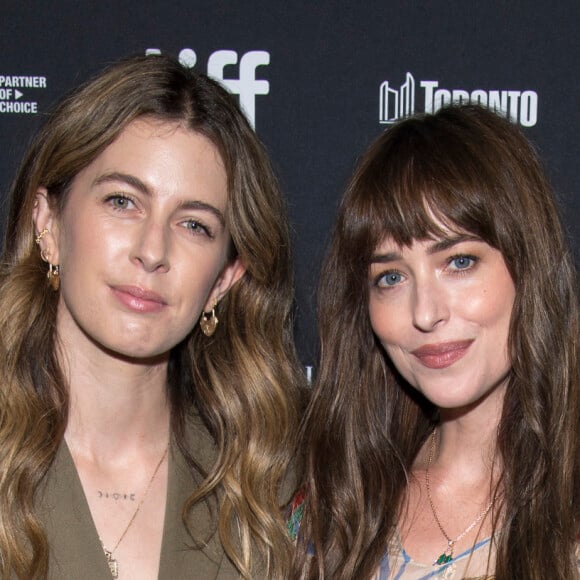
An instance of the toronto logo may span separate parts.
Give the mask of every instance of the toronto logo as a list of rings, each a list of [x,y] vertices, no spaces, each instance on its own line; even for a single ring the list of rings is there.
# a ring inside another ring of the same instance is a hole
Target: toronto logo
[[[444,106],[453,103],[470,103],[483,105],[505,116],[513,122],[525,127],[532,127],[536,125],[538,114],[538,93],[533,90],[490,90],[477,88],[471,90],[460,88],[451,89],[440,87],[439,81],[433,80],[421,80],[416,91],[416,81],[411,73],[407,72],[404,82],[398,86],[386,80],[381,83],[379,93],[379,123],[384,124],[389,124],[418,112],[433,113]]]

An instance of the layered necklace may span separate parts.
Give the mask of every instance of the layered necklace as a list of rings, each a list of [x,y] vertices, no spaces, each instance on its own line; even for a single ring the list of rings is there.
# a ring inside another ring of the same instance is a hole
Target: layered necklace
[[[125,537],[135,520],[147,496],[159,470],[168,453],[168,447],[166,447],[163,454],[155,468],[153,473],[148,483],[144,493],[138,505],[121,535],[114,546],[112,550],[108,550],[101,542],[111,574],[114,579],[117,579],[119,575],[119,564],[113,555]]]
[[[436,444],[436,431],[434,428],[431,438],[427,467],[425,471],[425,481],[428,500],[435,520],[440,531],[447,541],[447,547],[438,557],[433,564],[436,565],[443,565],[452,561],[455,544],[465,537],[469,533],[487,516],[494,504],[495,498],[492,499],[487,505],[469,525],[466,529],[453,539],[447,534],[440,521],[431,495],[429,471],[432,463]]]

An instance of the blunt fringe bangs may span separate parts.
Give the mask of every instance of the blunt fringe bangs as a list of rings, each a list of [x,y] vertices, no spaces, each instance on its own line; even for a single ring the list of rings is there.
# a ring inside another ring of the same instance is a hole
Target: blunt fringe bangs
[[[345,248],[352,248],[346,254],[357,255],[360,266],[367,267],[369,258],[387,234],[400,246],[410,246],[414,241],[467,233],[478,237],[501,252],[516,284],[534,254],[534,240],[541,232],[558,230],[560,226],[553,220],[558,213],[551,196],[545,194],[547,188],[539,160],[525,137],[508,121],[476,105],[446,108],[433,115],[420,116],[400,122],[380,136],[362,159],[345,196],[339,214],[340,226]],[[361,254],[368,260],[364,264],[360,263]]]

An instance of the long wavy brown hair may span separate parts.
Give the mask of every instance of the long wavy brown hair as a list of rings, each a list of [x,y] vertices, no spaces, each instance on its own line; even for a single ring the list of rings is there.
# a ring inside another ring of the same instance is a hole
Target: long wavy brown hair
[[[307,502],[299,537],[293,578],[366,579],[376,570],[394,532],[413,462],[437,419],[437,409],[412,389],[396,372],[372,331],[368,311],[368,268],[371,255],[386,235],[402,246],[443,233],[437,222],[454,231],[471,232],[501,252],[517,289],[508,338],[512,366],[497,434],[497,449],[503,461],[501,519],[493,521],[498,560],[493,573],[498,580],[571,579],[577,574],[573,553],[580,513],[578,314],[577,278],[553,196],[534,150],[518,128],[490,111],[475,106],[455,106],[399,122],[376,140],[361,159],[340,206],[338,220],[320,282],[319,305],[321,364],[303,427],[307,474]]]
[[[55,322],[58,294],[46,289],[45,266],[34,243],[32,214],[36,191],[44,186],[54,207],[63,209],[72,179],[89,164],[134,120],[143,116],[180,124],[211,139],[221,154],[228,176],[227,224],[232,238],[232,257],[239,254],[247,271],[219,306],[220,325],[210,340],[197,328],[171,352],[168,381],[172,433],[199,485],[184,508],[184,521],[194,504],[218,496],[218,529],[225,550],[244,577],[249,578],[257,561],[266,567],[269,578],[283,577],[290,561],[288,542],[279,511],[279,490],[293,452],[300,409],[302,375],[295,354],[292,337],[293,278],[285,207],[265,151],[232,97],[219,84],[165,56],[139,56],[117,63],[71,94],[50,115],[26,155],[12,189],[0,281],[0,576],[7,579],[11,573],[26,579],[47,575],[49,545],[35,513],[35,496],[63,439],[69,406],[68,388],[57,359]],[[216,441],[217,461],[207,473],[197,464],[186,443],[185,428],[188,415],[195,409]],[[192,536],[201,544],[207,538],[197,538],[192,525]]]

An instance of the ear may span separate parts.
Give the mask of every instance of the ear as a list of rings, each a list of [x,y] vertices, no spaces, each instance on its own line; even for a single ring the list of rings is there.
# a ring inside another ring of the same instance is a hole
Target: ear
[[[35,232],[35,236],[39,236],[46,228],[46,233],[42,235],[39,244],[40,249],[44,259],[54,265],[59,264],[58,235],[58,222],[55,212],[51,206],[46,188],[39,188],[37,192],[32,216]]]
[[[243,276],[246,271],[246,269],[239,256],[227,263],[224,267],[216,281],[209,295],[204,307],[204,312],[209,312],[214,308],[216,304],[220,302],[234,284]]]

